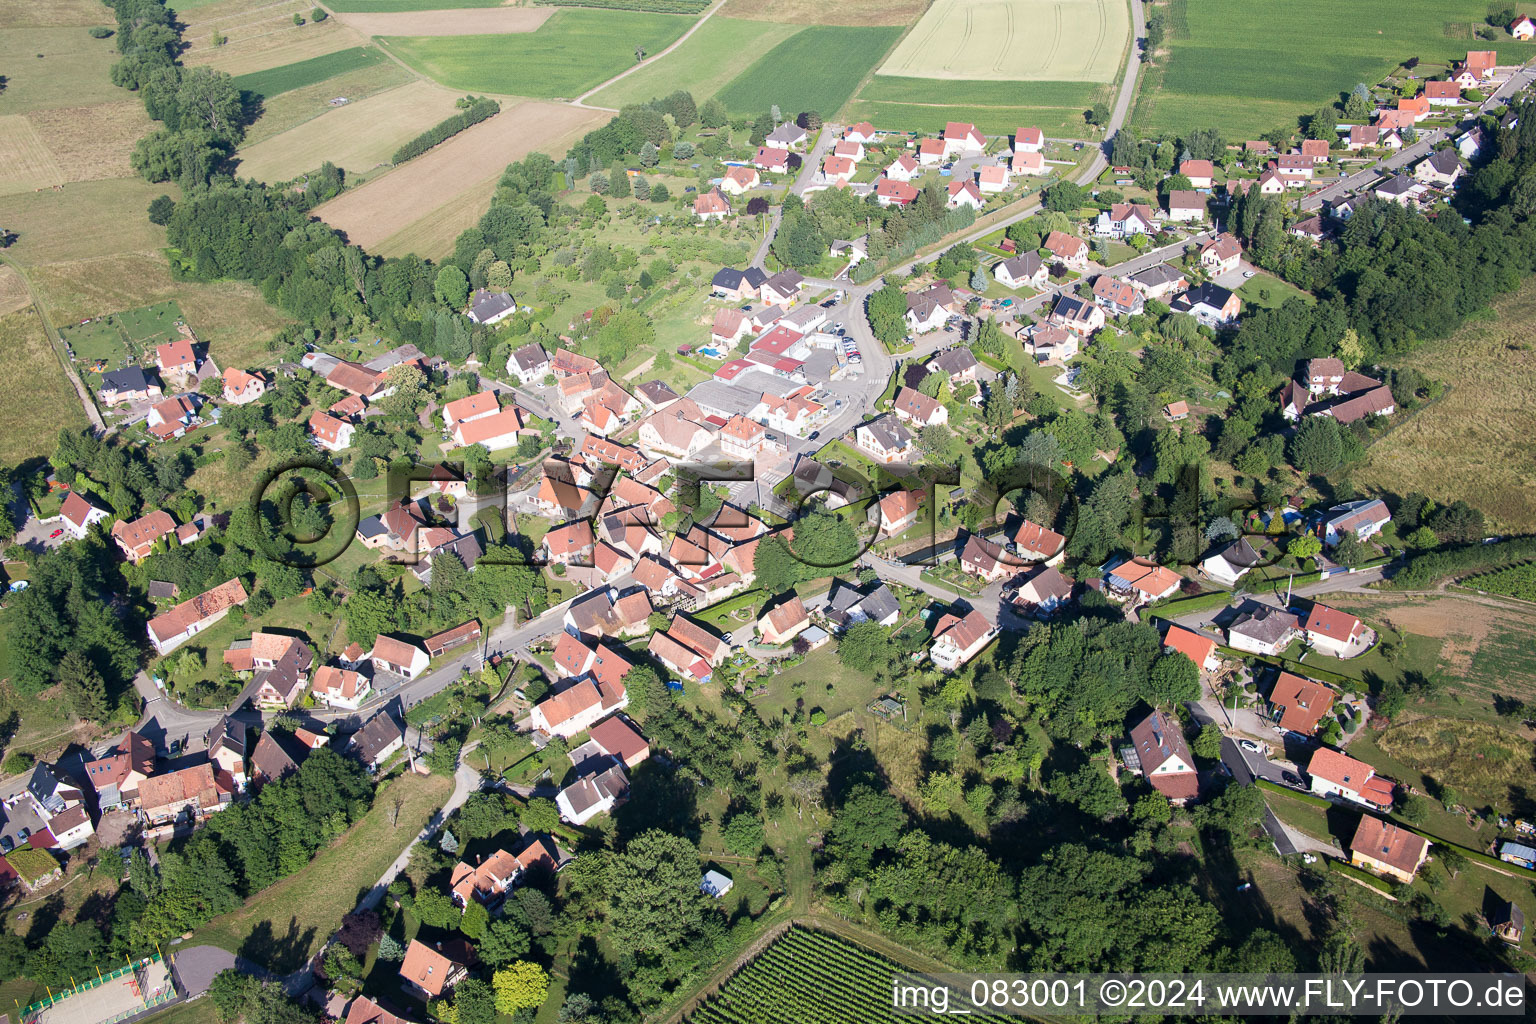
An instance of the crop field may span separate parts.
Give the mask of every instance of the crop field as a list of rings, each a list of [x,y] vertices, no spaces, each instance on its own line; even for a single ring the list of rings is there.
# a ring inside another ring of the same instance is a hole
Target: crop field
[[[188,65],[207,65],[237,76],[301,61],[365,44],[368,40],[333,17],[318,23],[309,20],[315,4],[307,0],[225,0],[191,9],[183,16],[187,26],[183,35],[189,47],[181,58]],[[295,13],[305,20],[301,26],[293,23]],[[215,32],[227,40],[216,46]]]
[[[337,0],[326,5],[335,13],[389,13],[478,8],[493,8],[501,6],[501,0]]]
[[[938,79],[1024,80],[1110,82],[1119,78],[1130,33],[1129,10],[1124,0],[937,0],[880,68],[879,74]]]
[[[561,9],[534,32],[510,35],[434,37],[426,36],[382,38],[379,43],[422,74],[450,87],[465,92],[548,98],[572,98],[632,65],[636,45],[654,54],[676,40],[693,22],[686,17],[626,12]]]
[[[1484,511],[1497,531],[1536,532],[1536,450],[1529,441],[1536,433],[1536,407],[1528,400],[1536,383],[1536,282],[1527,281],[1519,291],[1494,302],[1494,315],[1465,326],[1450,339],[1428,343],[1401,361],[1453,386],[1442,400],[1417,412],[1367,450],[1366,460],[1352,475],[1361,487],[1396,494],[1418,491],[1445,503],[1465,497]]]
[[[1111,86],[1082,82],[948,80],[940,84],[931,79],[876,74],[867,81],[846,113],[849,120],[868,120],[883,129],[930,132],[942,129],[944,122],[952,120],[975,124],[987,135],[1011,134],[1018,127],[1040,127],[1050,135],[1080,136],[1085,133],[1084,111],[1111,97]]]
[[[1462,58],[1470,47],[1497,48],[1501,63],[1517,63],[1536,55],[1536,46],[1501,36],[1495,44],[1474,40],[1467,26],[1482,23],[1490,8],[1480,0],[1367,0],[1342,5],[1326,0],[1302,0],[1279,6],[1255,0],[1177,0],[1184,14],[1171,19],[1169,51],[1141,88],[1133,122],[1151,132],[1173,132],[1199,127],[1217,128],[1231,138],[1247,138],[1277,127],[1294,128],[1296,119],[1362,82],[1375,83],[1403,60],[1444,61]]]
[[[328,111],[288,131],[241,149],[238,175],[268,182],[291,181],[328,160],[356,175],[388,163],[399,145],[455,112],[456,94],[432,83],[420,80]]]
[[[52,187],[63,182],[64,173],[27,118],[21,115],[0,116],[0,195],[7,195]]]
[[[1511,597],[1527,601],[1536,601],[1536,564],[1526,563],[1465,580],[1465,585],[1471,588]]]
[[[33,0],[0,0],[0,28],[11,29],[37,27],[78,26],[106,25],[111,22],[110,12],[104,16],[102,5],[96,0],[51,0],[47,3],[38,3]]]
[[[0,316],[0,360],[17,371],[0,375],[0,463],[14,465],[21,460],[51,451],[60,428],[79,428],[87,423],[73,387],[66,378],[35,311],[28,309]]]
[[[803,26],[727,18],[716,14],[675,50],[664,57],[651,62],[589,98],[593,104],[619,108],[628,103],[643,102],[679,89],[689,90],[698,102],[716,94],[733,78],[745,70],[757,57],[802,30]]]
[[[535,150],[561,156],[568,141],[606,118],[602,112],[559,104],[527,102],[504,108],[501,113],[461,133],[431,151],[315,209],[318,216],[346,232],[351,241],[373,251],[378,244],[419,221],[434,218],[438,210],[451,205],[462,191],[499,177],[507,165]],[[483,204],[474,214],[471,223],[484,213]]]
[[[107,72],[118,56],[113,40],[93,40],[83,27],[14,29],[0,27],[0,66],[6,79],[4,91],[0,93],[0,114],[18,114],[63,104],[78,105],[121,101],[125,94],[110,82]],[[110,12],[102,6],[99,22],[105,25],[110,19]]]
[[[818,26],[800,32],[774,47],[726,86],[718,96],[732,113],[757,114],[777,103],[785,113],[815,110],[830,118],[848,101],[863,79],[901,33],[898,28]]]
[[[904,1021],[891,1004],[893,978],[909,969],[898,963],[830,934],[793,926],[721,985],[718,992],[684,1018],[690,1024],[782,1024],[793,1021],[858,1021],[863,1024]],[[973,1019],[999,1020],[990,1016]]]
[[[932,134],[942,130],[947,121],[956,121],[975,124],[982,133],[989,136],[1010,135],[1018,127],[1039,127],[1049,135],[1060,137],[1085,137],[1083,111],[1081,107],[1008,107],[944,106],[859,100],[849,105],[842,119],[852,122],[867,120],[883,130],[910,131]]]
[[[306,122],[336,110],[329,101],[337,97],[344,97],[354,102],[417,80],[409,71],[392,61],[388,61],[336,76],[310,86],[295,89],[264,99],[262,116],[247,130],[244,145],[248,148]]]
[[[380,241],[375,247],[380,256],[399,256],[413,253],[436,261],[452,254],[456,240],[464,230],[476,224],[489,206],[499,175],[492,175],[463,189],[449,201],[430,211],[429,215],[410,220],[392,234]],[[566,145],[547,147],[556,152],[562,151]],[[575,140],[577,133],[571,133],[571,141]]]
[[[765,21],[783,24],[866,25],[911,25],[928,8],[929,0],[844,0],[837,3],[828,3],[824,0],[728,0],[716,16]]]
[[[7,265],[0,265],[0,315],[12,313],[31,305],[32,300],[21,277],[14,268]]]
[[[136,141],[154,127],[138,98],[132,98],[113,103],[102,103],[87,107],[60,107],[36,110],[27,115],[27,119],[61,168],[64,182],[91,181],[132,176],[130,157]]]
[[[235,78],[235,85],[240,89],[263,97],[274,96],[292,90],[321,83],[333,77],[388,62],[387,57],[373,47],[355,47],[325,55],[241,75]]]
[[[381,13],[345,13],[336,15],[342,23],[367,36],[442,36],[519,33],[536,31],[555,11],[550,7],[487,7]]]

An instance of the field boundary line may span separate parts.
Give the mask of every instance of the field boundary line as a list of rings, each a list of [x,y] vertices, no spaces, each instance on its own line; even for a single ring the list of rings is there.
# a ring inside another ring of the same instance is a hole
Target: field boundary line
[[[571,105],[587,109],[613,111],[615,108],[586,104],[587,98],[632,74],[652,61],[662,59],[687,40],[725,4],[726,0],[715,0],[712,6],[701,15],[692,26],[671,44],[653,56],[637,62],[611,78],[586,91],[569,101]]]
[[[32,300],[32,307],[40,320],[45,334],[66,376],[74,387],[88,419],[98,433],[105,434],[107,429],[100,411],[67,357],[62,337],[49,315],[41,297],[23,266],[10,257],[0,255],[0,264],[8,265],[17,273]]]

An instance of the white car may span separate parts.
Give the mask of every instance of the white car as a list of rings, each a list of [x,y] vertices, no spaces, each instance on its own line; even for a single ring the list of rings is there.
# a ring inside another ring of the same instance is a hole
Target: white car
[[[1252,279],[1255,275],[1255,271],[1247,271],[1243,273],[1243,279]]]
[[[1256,742],[1248,739],[1240,739],[1237,744],[1243,749],[1253,753],[1262,754],[1267,753],[1266,749]]]

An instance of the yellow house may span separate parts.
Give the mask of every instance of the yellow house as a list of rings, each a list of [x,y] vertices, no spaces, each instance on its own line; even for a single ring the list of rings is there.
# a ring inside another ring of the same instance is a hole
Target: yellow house
[[[1355,866],[1392,878],[1405,884],[1410,883],[1427,858],[1429,843],[1424,838],[1369,815],[1364,815],[1361,820],[1351,844],[1351,863]]]

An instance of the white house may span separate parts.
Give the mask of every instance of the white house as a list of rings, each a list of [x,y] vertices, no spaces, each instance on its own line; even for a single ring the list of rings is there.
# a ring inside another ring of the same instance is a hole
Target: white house
[[[1331,547],[1337,545],[1346,533],[1353,533],[1357,539],[1364,541],[1377,534],[1392,519],[1384,502],[1379,499],[1360,499],[1331,507],[1324,520],[1324,543]]]
[[[992,269],[995,280],[1010,288],[1032,287],[1037,289],[1045,287],[1048,277],[1048,268],[1036,251],[1032,250],[999,262]]]
[[[382,634],[376,637],[376,641],[368,656],[376,672],[383,671],[402,676],[407,680],[413,680],[428,667],[430,659],[425,649]]]
[[[309,425],[311,434],[316,444],[328,451],[336,452],[349,448],[356,428],[349,422],[324,411],[316,411],[310,416]]]
[[[986,139],[972,123],[947,122],[942,138],[944,157],[957,155],[962,156],[980,156],[986,147]]]
[[[520,383],[526,385],[541,379],[550,373],[550,361],[547,353],[539,343],[534,342],[516,348],[508,358],[507,371],[510,375],[516,376]]]
[[[65,532],[74,539],[83,539],[87,534],[92,524],[110,518],[110,513],[89,501],[77,491],[71,490],[64,500],[61,509],[61,518]]]
[[[962,616],[947,612],[935,624],[930,650],[930,656],[934,664],[943,671],[951,672],[956,671],[980,653],[996,635],[996,631],[988,620],[978,611],[973,609]]]
[[[556,800],[562,819],[580,826],[600,814],[609,813],[626,800],[629,792],[629,782],[621,764],[616,762],[596,774],[581,777],[557,793]]]

